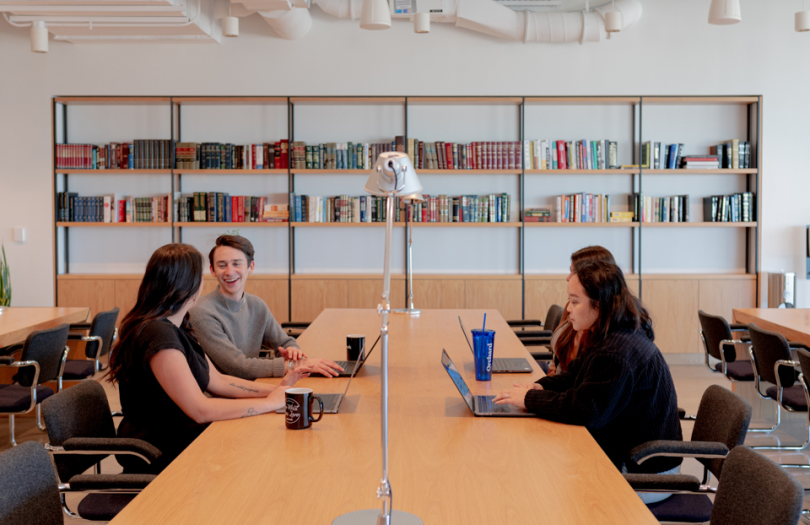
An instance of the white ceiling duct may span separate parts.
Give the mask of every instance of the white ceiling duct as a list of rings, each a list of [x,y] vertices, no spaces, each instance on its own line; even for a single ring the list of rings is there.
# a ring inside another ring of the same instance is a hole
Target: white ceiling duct
[[[280,37],[289,40],[294,40],[304,37],[310,31],[312,24],[311,16],[308,9],[304,8],[293,8],[287,11],[282,10],[266,12],[259,12],[265,21],[274,31]]]
[[[343,19],[348,18],[352,20],[355,20],[359,18],[362,10],[363,0],[314,0],[314,3],[318,5],[322,10],[331,15]]]

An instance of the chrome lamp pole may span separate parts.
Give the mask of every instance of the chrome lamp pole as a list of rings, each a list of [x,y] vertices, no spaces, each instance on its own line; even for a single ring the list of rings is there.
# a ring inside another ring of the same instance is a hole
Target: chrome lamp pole
[[[393,310],[393,313],[399,314],[416,315],[420,314],[421,310],[414,308],[413,297],[413,267],[412,244],[412,239],[413,227],[409,225],[408,232],[409,236],[408,245],[408,264],[406,270],[407,274],[409,294],[408,297],[408,307],[406,308]],[[417,203],[421,203],[425,202],[423,196],[418,192],[400,197],[400,201],[409,203],[409,207]]]
[[[400,193],[408,195],[421,192],[422,187],[407,154],[399,152],[385,152],[378,157],[373,171],[364,188],[369,194],[386,197],[386,227],[382,302],[378,307],[378,313],[382,314],[381,337],[381,426],[383,471],[380,485],[377,490],[377,498],[383,501],[382,510],[370,509],[349,512],[334,519],[331,525],[391,525],[393,519],[397,525],[422,525],[422,521],[415,515],[401,511],[393,511],[392,504],[393,496],[388,474],[388,411],[389,407],[388,350],[388,315],[391,311],[389,300],[390,288],[390,258],[395,196]]]

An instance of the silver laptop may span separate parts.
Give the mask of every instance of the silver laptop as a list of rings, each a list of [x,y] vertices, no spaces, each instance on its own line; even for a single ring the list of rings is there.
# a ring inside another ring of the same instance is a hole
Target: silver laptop
[[[527,359],[523,358],[493,358],[493,364],[492,373],[529,373],[533,371],[532,368]],[[470,349],[474,357],[474,350],[460,316],[458,318],[463,333]]]
[[[338,373],[337,377],[349,377],[353,376],[355,372],[359,370],[365,361],[366,360],[350,361],[334,361],[344,370]],[[365,353],[369,354],[379,341],[381,335],[378,335],[371,349]],[[313,373],[310,377],[327,377],[322,374],[318,373]]]
[[[475,416],[498,417],[533,417],[534,415],[526,411],[509,404],[498,405],[493,402],[495,396],[489,395],[473,395],[452,361],[443,348],[442,357],[442,364],[450,376],[453,382],[461,394],[469,408]]]
[[[364,359],[361,361],[355,361],[351,362],[352,373],[351,374],[345,390],[343,393],[331,393],[323,394],[315,392],[313,395],[319,397],[324,404],[324,414],[333,414],[338,413],[340,405],[347,393],[354,376],[368,358],[379,340],[379,335],[377,340],[368,352],[366,352]],[[277,413],[285,413],[287,407],[282,407],[276,410]]]

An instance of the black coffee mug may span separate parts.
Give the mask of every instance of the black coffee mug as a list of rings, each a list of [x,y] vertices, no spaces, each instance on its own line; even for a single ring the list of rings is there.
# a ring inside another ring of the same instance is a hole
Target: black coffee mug
[[[312,423],[320,420],[323,416],[324,408],[322,400],[317,396],[313,395],[313,390],[306,388],[291,388],[286,391],[286,427],[289,429],[303,429],[310,428]],[[319,402],[320,409],[318,419],[312,418],[312,406],[315,400]]]
[[[361,334],[354,334],[350,335],[347,335],[347,361],[356,361],[363,360],[365,356],[365,336]]]

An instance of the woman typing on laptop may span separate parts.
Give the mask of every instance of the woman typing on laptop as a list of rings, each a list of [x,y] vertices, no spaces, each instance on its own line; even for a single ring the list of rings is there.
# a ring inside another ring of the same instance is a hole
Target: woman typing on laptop
[[[550,377],[545,377],[533,384],[521,386],[499,393],[495,399],[497,404],[512,404],[551,421],[585,426],[617,468],[637,472],[657,473],[676,469],[682,461],[678,458],[654,458],[638,466],[629,461],[629,451],[635,446],[653,440],[682,440],[675,389],[668,367],[655,344],[650,318],[628,289],[621,270],[614,264],[597,261],[584,261],[575,265],[568,286],[569,303],[567,308],[572,329],[582,333],[587,342],[587,351],[569,364],[568,369]]]

